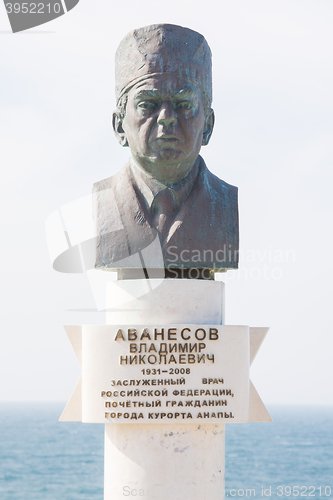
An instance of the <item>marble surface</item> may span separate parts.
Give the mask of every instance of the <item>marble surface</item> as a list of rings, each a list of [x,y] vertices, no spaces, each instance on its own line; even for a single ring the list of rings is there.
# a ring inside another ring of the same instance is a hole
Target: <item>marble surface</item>
[[[105,438],[105,500],[119,500],[127,496],[131,498],[134,496],[152,499],[175,500],[224,500],[224,477],[225,459],[224,455],[225,425],[221,424],[217,425],[212,424],[198,425],[191,424],[147,426],[143,425],[125,426],[117,425],[106,425]]]
[[[125,280],[109,282],[107,286],[107,307],[106,324],[126,324],[130,323],[145,324],[182,323],[203,324],[225,324],[224,293],[225,287],[223,281],[168,279],[138,279],[134,280]]]
[[[141,496],[156,499],[224,500],[224,460],[225,424],[174,424],[153,425],[139,424],[135,425],[105,424],[105,473],[104,500],[119,500],[126,496]],[[222,324],[224,317],[224,284],[220,282],[187,280],[164,280],[157,286],[149,291],[147,280],[135,280],[136,282],[125,281],[109,287],[107,297],[108,305],[118,310],[107,312],[107,324],[114,324],[115,316],[120,323],[139,322],[149,325],[158,320],[160,324],[166,321],[173,324],[181,323]],[[144,288],[146,293],[142,294]]]

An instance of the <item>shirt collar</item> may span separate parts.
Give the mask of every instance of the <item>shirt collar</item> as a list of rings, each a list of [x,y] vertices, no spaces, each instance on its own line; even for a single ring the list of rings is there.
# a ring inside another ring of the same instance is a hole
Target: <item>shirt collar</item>
[[[132,158],[130,162],[130,166],[133,179],[138,188],[139,191],[144,198],[148,206],[149,210],[151,210],[155,197],[162,191],[167,188],[171,190],[175,198],[177,211],[179,210],[192,190],[199,171],[200,161],[201,157],[198,157],[188,175],[176,183],[170,185],[166,185],[153,178],[140,167],[137,164]]]

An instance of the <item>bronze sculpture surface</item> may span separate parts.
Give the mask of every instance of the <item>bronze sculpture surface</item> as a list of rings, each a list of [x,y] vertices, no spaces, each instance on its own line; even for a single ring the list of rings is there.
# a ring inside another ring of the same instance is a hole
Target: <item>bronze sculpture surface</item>
[[[173,270],[178,269],[229,269],[238,267],[238,219],[237,188],[221,180],[209,171],[199,153],[202,145],[208,145],[214,125],[214,113],[211,108],[212,90],[211,51],[204,37],[195,31],[175,25],[162,24],[145,27],[130,32],[121,43],[116,53],[116,88],[117,108],[113,116],[114,131],[121,145],[131,149],[131,157],[119,173],[94,185],[94,212],[97,242],[96,268],[105,269],[140,268]]]

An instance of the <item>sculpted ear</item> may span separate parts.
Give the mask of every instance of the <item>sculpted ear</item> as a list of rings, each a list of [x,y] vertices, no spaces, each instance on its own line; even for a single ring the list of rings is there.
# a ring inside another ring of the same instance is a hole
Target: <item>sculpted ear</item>
[[[123,128],[123,119],[120,115],[116,110],[113,114],[112,121],[113,128],[118,141],[123,147],[128,147],[128,143],[127,139],[126,134]]]
[[[202,143],[203,146],[208,145],[211,136],[213,131],[215,119],[215,117],[213,109],[210,109],[210,110],[206,118],[206,127],[203,134]]]

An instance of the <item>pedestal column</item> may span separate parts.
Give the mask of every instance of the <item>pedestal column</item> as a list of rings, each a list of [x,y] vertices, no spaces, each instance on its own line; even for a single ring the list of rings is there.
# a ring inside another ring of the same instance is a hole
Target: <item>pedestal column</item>
[[[105,425],[105,469],[104,500],[117,500],[135,496],[154,499],[160,498],[178,500],[186,498],[193,500],[224,500],[225,424],[194,424],[173,422],[168,424],[152,423],[137,424],[115,423]],[[199,280],[173,280],[126,280],[110,283],[107,294],[107,324],[129,324],[147,326],[161,324],[224,324],[224,284],[220,282]]]

